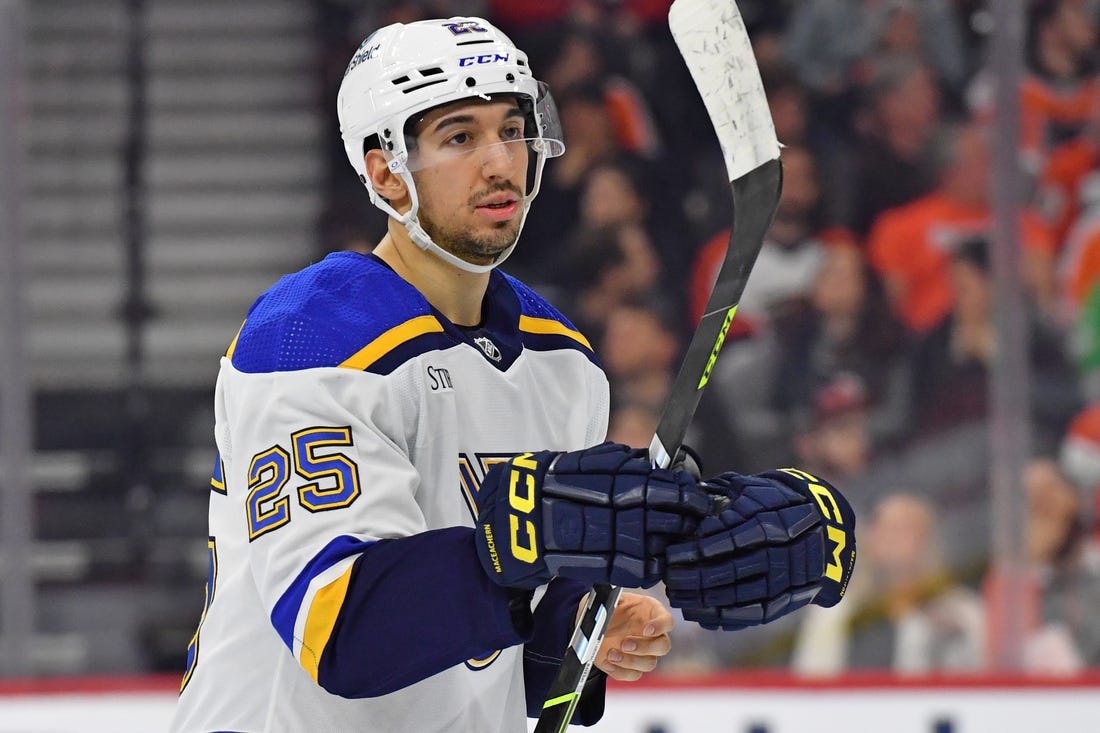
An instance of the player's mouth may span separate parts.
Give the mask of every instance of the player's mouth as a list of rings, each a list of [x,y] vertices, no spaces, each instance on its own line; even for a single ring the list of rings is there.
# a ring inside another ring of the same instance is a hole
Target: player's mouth
[[[506,221],[512,219],[518,211],[519,199],[515,196],[506,192],[489,196],[482,200],[475,208],[477,212],[494,222]]]

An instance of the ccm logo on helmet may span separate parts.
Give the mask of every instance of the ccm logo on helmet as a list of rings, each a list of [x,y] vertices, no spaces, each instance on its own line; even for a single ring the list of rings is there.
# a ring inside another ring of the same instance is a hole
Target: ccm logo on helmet
[[[485,54],[460,58],[459,63],[459,67],[465,67],[475,65],[498,63],[508,63],[510,59],[510,54]]]

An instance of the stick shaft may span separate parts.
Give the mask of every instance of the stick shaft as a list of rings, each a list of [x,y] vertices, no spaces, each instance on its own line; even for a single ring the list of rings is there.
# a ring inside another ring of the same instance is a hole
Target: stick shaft
[[[782,183],[782,172],[779,159],[771,160],[732,183],[734,206],[734,222],[726,256],[700,322],[689,345],[679,372],[672,386],[651,447],[651,456],[658,465],[667,466],[681,445],[710,376],[774,214]]]
[[[782,183],[782,169],[779,159],[767,162],[732,183],[734,206],[734,221],[728,250],[701,321],[692,338],[680,370],[674,381],[650,449],[650,456],[656,466],[669,467],[678,452],[712,370],[777,206]],[[575,630],[557,677],[552,685],[534,733],[564,733],[573,715],[603,639],[604,632],[621,594],[621,588],[601,584],[594,586],[581,622]]]
[[[670,29],[704,102],[720,143],[733,190],[734,216],[729,248],[701,321],[692,338],[650,446],[650,456],[656,466],[667,467],[673,463],[713,369],[777,205],[782,182],[778,144],[759,73],[739,10],[734,0],[675,0],[669,14]],[[607,585],[594,586],[582,619],[575,631],[534,733],[563,733],[568,727],[601,644],[606,626],[621,595],[621,589]]]

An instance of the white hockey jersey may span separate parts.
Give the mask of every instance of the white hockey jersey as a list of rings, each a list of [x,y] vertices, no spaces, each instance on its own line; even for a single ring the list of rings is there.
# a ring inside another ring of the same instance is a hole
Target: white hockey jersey
[[[608,383],[587,342],[567,320],[524,285],[496,270],[491,276],[481,328],[454,326],[378,258],[341,252],[281,281],[258,300],[222,363],[217,385],[215,435],[219,456],[209,503],[210,572],[202,621],[191,645],[173,730],[179,733],[367,732],[526,731],[524,646],[512,626],[502,590],[488,581],[473,551],[473,528],[481,479],[491,464],[527,450],[574,450],[602,441],[607,427]],[[535,636],[551,634],[564,650],[579,593],[558,608],[536,613]],[[553,590],[535,595],[549,608]]]

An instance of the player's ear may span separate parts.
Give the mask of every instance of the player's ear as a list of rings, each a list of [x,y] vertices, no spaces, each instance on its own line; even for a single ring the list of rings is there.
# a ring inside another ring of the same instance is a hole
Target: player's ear
[[[379,149],[370,149],[365,154],[365,166],[369,183],[375,191],[393,205],[400,203],[408,196],[408,188],[403,178],[390,170],[384,153]]]

